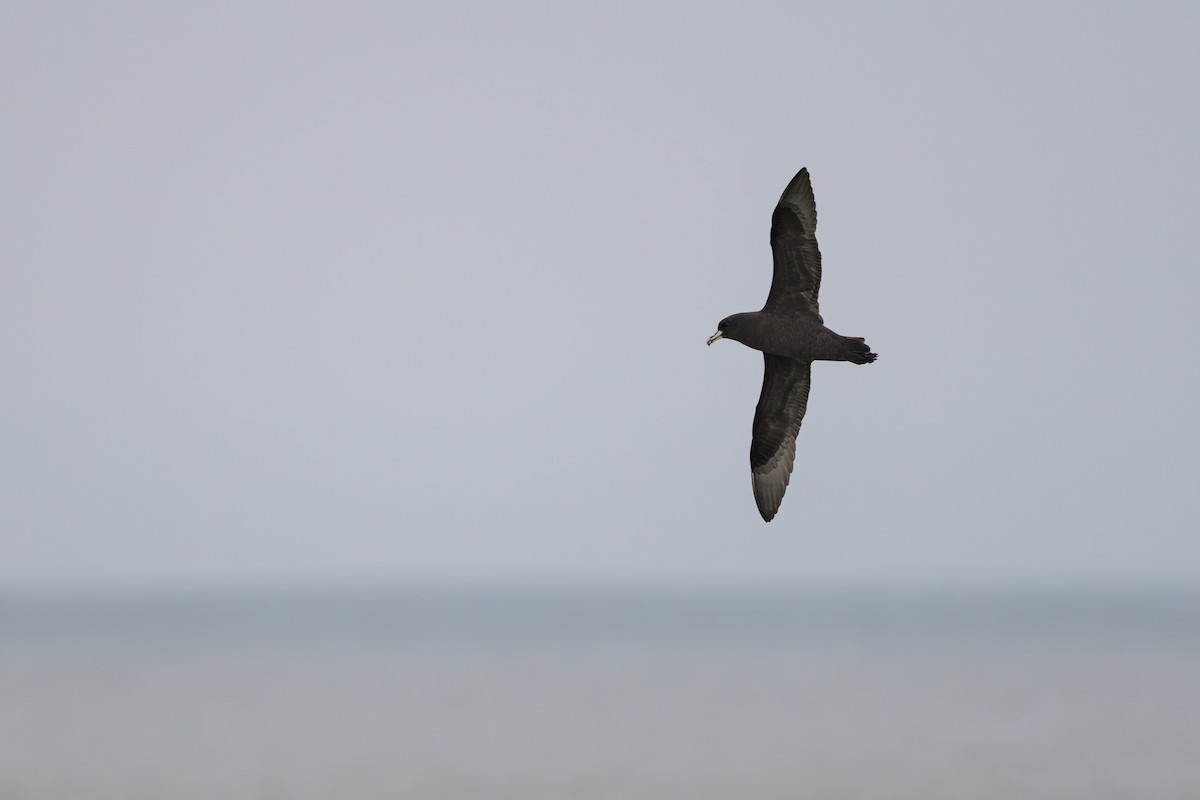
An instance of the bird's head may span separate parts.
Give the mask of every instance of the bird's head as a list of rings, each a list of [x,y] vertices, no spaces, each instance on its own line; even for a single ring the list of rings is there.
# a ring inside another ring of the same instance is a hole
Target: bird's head
[[[740,341],[739,332],[742,327],[744,314],[735,314],[720,321],[716,332],[707,339],[707,344],[710,345],[717,340],[726,338],[738,341]]]

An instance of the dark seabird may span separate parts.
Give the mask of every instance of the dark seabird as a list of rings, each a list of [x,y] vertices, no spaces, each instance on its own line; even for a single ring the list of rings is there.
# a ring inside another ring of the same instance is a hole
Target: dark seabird
[[[723,338],[735,340],[764,353],[765,365],[763,385],[754,419],[750,457],[753,492],[763,520],[770,521],[778,511],[792,471],[795,454],[795,440],[805,414],[810,385],[811,365],[814,360],[872,363],[877,358],[862,338],[841,336],[825,326],[817,303],[822,273],[821,258],[815,234],[817,214],[808,170],[804,167],[787,185],[774,211],[770,236],[774,265],[773,282],[762,311],[735,314],[722,320],[707,344]]]

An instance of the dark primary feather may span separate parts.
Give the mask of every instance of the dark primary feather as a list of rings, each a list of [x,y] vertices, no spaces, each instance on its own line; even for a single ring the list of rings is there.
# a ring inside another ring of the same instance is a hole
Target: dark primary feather
[[[754,419],[750,456],[753,491],[758,508],[764,520],[770,521],[778,510],[788,484],[795,456],[795,441],[805,413],[810,386],[811,362],[764,353],[764,380]]]
[[[770,292],[763,310],[790,313],[811,313],[820,321],[818,298],[822,273],[821,256],[815,235],[817,216],[814,196],[808,172],[806,168],[799,171],[785,189],[773,213],[770,240],[773,253],[774,271]]]

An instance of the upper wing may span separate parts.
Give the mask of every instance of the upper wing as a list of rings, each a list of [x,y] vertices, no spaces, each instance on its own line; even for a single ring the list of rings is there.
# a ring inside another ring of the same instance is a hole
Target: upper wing
[[[815,234],[817,215],[814,196],[808,172],[806,168],[800,170],[785,189],[773,213],[770,241],[773,252],[774,270],[772,286],[763,310],[798,313],[812,312],[820,322],[818,299],[822,273],[821,258]]]
[[[763,519],[770,522],[778,510],[790,478],[795,456],[795,440],[805,414],[810,385],[811,363],[764,353],[765,363],[763,385],[754,420],[750,459],[752,471],[752,484],[756,502]]]

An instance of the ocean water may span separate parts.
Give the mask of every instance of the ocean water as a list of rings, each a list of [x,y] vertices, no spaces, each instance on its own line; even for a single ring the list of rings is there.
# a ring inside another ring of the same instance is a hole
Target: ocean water
[[[1078,800],[1200,798],[1200,597],[1180,593],[828,594],[480,591],[236,596],[152,595],[117,597],[0,596],[0,800],[412,798],[421,800],[803,798],[990,798]]]

